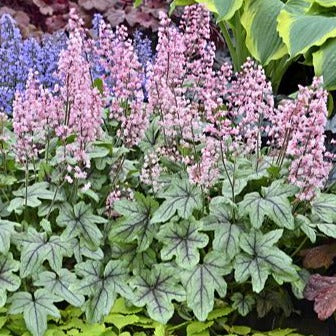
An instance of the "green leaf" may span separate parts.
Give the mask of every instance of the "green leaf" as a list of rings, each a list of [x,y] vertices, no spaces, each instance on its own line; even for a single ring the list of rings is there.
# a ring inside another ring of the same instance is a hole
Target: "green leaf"
[[[73,252],[72,251],[70,242],[64,241],[57,236],[53,236],[48,239],[46,233],[38,233],[35,229],[30,227],[27,232],[18,234],[16,239],[19,244],[22,245],[21,255],[20,276],[24,278],[34,273],[42,264],[47,259],[51,268],[57,272],[61,269],[62,265],[63,256],[71,256]]]
[[[82,279],[75,285],[69,287],[72,291],[86,295],[89,295],[89,300],[85,305],[85,311],[87,319],[90,323],[101,322],[103,317],[109,314],[118,294],[126,298],[131,297],[132,294],[130,289],[127,284],[129,273],[123,261],[111,260],[105,267],[99,261],[89,261],[78,264],[75,266],[76,272]]]
[[[215,7],[217,14],[218,12],[217,21],[221,21],[223,20],[227,21],[232,18],[236,11],[240,9],[241,8],[243,4],[243,0],[229,0],[225,1],[221,0],[213,0]]]
[[[49,183],[45,182],[38,182],[27,188],[27,206],[34,208],[39,206],[42,204],[41,200],[53,200],[55,192],[48,190]],[[16,198],[12,199],[8,207],[8,211],[11,212],[14,210],[17,211],[23,208],[25,204],[26,195],[26,191],[25,187],[13,192],[13,193]],[[56,195],[56,200],[63,200],[60,194]]]
[[[38,275],[38,279],[34,282],[34,286],[42,286],[51,293],[65,300],[73,306],[78,307],[82,306],[84,302],[84,296],[76,293],[68,288],[72,285],[77,282],[76,275],[72,273],[66,269],[61,269],[57,274],[47,271],[43,272]]]
[[[202,322],[194,321],[196,322],[192,322],[187,325],[187,336],[197,336],[202,332],[209,329],[214,323],[213,321],[207,322]]]
[[[96,88],[97,88],[97,89],[101,95],[102,94],[104,93],[104,88],[102,79],[98,78],[96,78],[93,83],[93,87]]]
[[[283,280],[290,282],[297,280],[298,276],[295,267],[293,266],[291,258],[278,248],[274,246],[282,236],[283,230],[277,230],[271,231],[264,235],[258,230],[252,229],[250,232],[241,234],[240,243],[240,247],[244,252],[240,253],[235,259],[234,267],[235,269],[235,278],[237,282],[241,283],[246,281],[251,276],[253,291],[258,293],[264,288],[266,280],[271,273],[277,281]]]
[[[252,295],[249,295],[249,294],[245,296],[243,294],[239,293],[234,293],[231,298],[231,299],[233,302],[232,307],[238,310],[239,314],[243,315],[241,316],[246,316],[251,310],[252,312],[253,305],[255,304],[255,300]]]
[[[0,307],[4,306],[6,302],[6,291],[14,292],[20,287],[21,281],[19,277],[12,273],[18,271],[19,267],[19,262],[14,260],[12,254],[8,253],[7,255],[0,255]]]
[[[141,319],[136,315],[132,314],[128,315],[125,316],[125,315],[114,313],[112,313],[105,317],[104,322],[107,323],[115,325],[119,330],[120,330],[126,326],[128,325],[132,325],[138,322]]]
[[[336,239],[336,223],[317,223],[316,225],[319,230],[327,236]]]
[[[320,6],[327,7],[335,7],[336,5],[336,1],[334,0],[314,0],[314,3],[316,3],[320,5]]]
[[[302,215],[297,215],[295,219],[295,222],[298,226],[306,235],[311,241],[313,244],[316,240],[316,234],[314,229],[315,225],[312,224],[310,220],[306,217]]]
[[[193,210],[201,208],[202,204],[202,194],[199,188],[195,185],[191,185],[187,179],[178,180],[180,179],[173,179],[171,185],[164,193],[158,195],[159,198],[164,198],[165,200],[154,214],[152,221],[154,223],[160,223],[168,221],[177,212],[181,218],[188,219],[192,214]]]
[[[146,197],[141,194],[136,194],[135,200],[130,201],[124,199],[115,202],[114,210],[124,217],[115,223],[112,227],[110,234],[110,238],[111,240],[115,239],[119,241],[128,242],[138,241],[138,251],[141,252],[146,250],[152,242],[155,230],[155,226],[152,224],[151,220],[153,212],[157,209],[158,203],[150,197]]]
[[[161,256],[162,260],[171,260],[176,255],[176,263],[183,268],[190,268],[195,266],[199,262],[200,256],[198,250],[207,246],[209,239],[207,235],[199,232],[202,227],[201,223],[192,219],[190,220],[184,220],[181,222],[171,222],[163,226],[158,234],[158,238],[164,245],[161,251]]]
[[[264,220],[265,215],[280,227],[284,227],[291,230],[294,229],[294,219],[292,213],[292,209],[288,197],[295,195],[297,188],[292,186],[284,184],[282,181],[274,181],[270,187],[262,187],[261,191],[261,195],[257,192],[250,193],[245,196],[243,201],[239,203],[239,211],[241,215],[249,215],[251,224],[254,228],[260,228]]]
[[[304,2],[301,10],[299,11],[295,8],[291,7],[291,1],[289,1],[281,11],[278,17],[278,31],[283,41],[287,47],[291,57],[306,53],[312,46],[322,46],[329,38],[336,37],[336,17],[330,16],[326,16],[322,14],[305,12],[306,8]]]
[[[232,260],[239,251],[239,240],[241,229],[235,224],[231,223],[233,216],[234,210],[234,206],[224,197],[216,197],[211,200],[209,207],[210,213],[207,217],[203,219],[204,225],[204,230],[215,230],[215,236],[213,242],[213,249],[224,253],[224,257],[229,260]]]
[[[252,56],[264,65],[267,65],[270,61],[278,59],[287,54],[287,48],[283,43],[277,31],[277,17],[285,5],[281,0],[246,0],[245,2],[244,11],[241,20],[242,24],[247,32],[246,37],[246,44]]]
[[[144,309],[131,305],[128,301],[127,303],[124,298],[118,298],[115,302],[112,308],[111,313],[128,315],[129,314],[135,314],[140,312]]]
[[[20,224],[6,220],[2,219],[0,219],[0,252],[4,254],[5,254],[9,251],[10,245],[10,240],[12,235],[15,231],[15,227],[20,227]]]
[[[104,254],[101,248],[90,250],[85,244],[82,239],[75,239],[74,242],[73,249],[75,258],[78,264],[79,263],[83,262],[83,257],[86,257],[93,260],[102,260],[104,256]]]
[[[58,310],[53,303],[59,300],[47,291],[43,289],[37,289],[33,294],[26,292],[18,292],[13,295],[11,299],[11,305],[9,311],[10,314],[16,314],[23,313],[24,319],[28,330],[35,336],[43,336],[47,328],[47,316],[49,315],[57,318],[61,317]]]
[[[73,207],[68,204],[63,208],[56,220],[58,225],[65,228],[61,236],[62,240],[69,240],[76,237],[82,237],[89,247],[96,248],[100,246],[103,236],[101,232],[98,228],[96,224],[100,224],[108,222],[107,220],[101,217],[92,214],[92,210],[91,206],[84,203],[85,202],[80,202]]]
[[[142,307],[146,305],[149,316],[153,319],[164,324],[173,316],[174,310],[174,306],[171,300],[176,300],[180,302],[185,301],[185,293],[182,287],[178,285],[176,280],[163,264],[161,265],[156,265],[150,270],[142,270],[136,277],[131,280],[131,285],[135,290],[131,300],[134,305]]]
[[[336,39],[330,39],[320,47],[317,51],[312,54],[313,60],[313,64],[316,76],[323,76],[323,83],[325,88],[331,91],[336,89],[336,61],[334,56],[336,52]]]
[[[218,294],[222,297],[226,296],[226,290],[227,286],[223,276],[230,273],[232,268],[221,253],[212,251],[206,255],[202,264],[198,264],[190,270],[184,270],[181,274],[182,284],[186,290],[188,307],[192,309],[198,320],[205,321],[208,315],[212,311],[214,304],[214,291],[216,290]]]
[[[333,223],[336,219],[336,195],[330,194],[326,194],[322,193],[318,195],[317,195],[315,199],[311,202],[312,210],[312,215],[314,215],[324,222],[329,223]]]

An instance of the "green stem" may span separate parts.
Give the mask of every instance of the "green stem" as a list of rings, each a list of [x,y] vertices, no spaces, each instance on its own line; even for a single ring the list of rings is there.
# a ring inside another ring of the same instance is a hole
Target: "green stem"
[[[237,66],[237,54],[235,46],[234,46],[225,22],[221,21],[219,24],[220,29],[223,35],[225,41],[230,53],[230,57],[231,56],[235,72],[236,71],[240,70],[239,69]]]
[[[292,258],[300,251],[307,241],[308,239],[308,237],[305,237],[304,239],[294,252],[291,254],[291,258]]]

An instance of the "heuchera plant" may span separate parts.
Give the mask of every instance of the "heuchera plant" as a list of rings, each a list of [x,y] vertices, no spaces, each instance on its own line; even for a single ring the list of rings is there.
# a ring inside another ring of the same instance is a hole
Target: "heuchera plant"
[[[0,305],[8,305],[10,314],[23,313],[27,327],[34,336],[43,335],[47,327],[47,316],[59,317],[59,302],[82,308],[88,322],[99,322],[109,313],[118,296],[137,306],[146,307],[148,316],[164,324],[177,312],[204,321],[213,308],[215,299],[226,299],[244,316],[255,307],[262,317],[273,307],[281,310],[282,283],[290,283],[294,294],[301,299],[308,274],[294,261],[302,246],[296,244],[307,237],[313,242],[317,235],[335,236],[336,196],[322,192],[333,160],[324,147],[327,93],[321,88],[322,79],[316,77],[310,87],[300,87],[296,98],[285,100],[275,107],[271,87],[262,69],[249,58],[239,73],[233,74],[229,64],[224,64],[219,71],[213,70],[215,49],[209,38],[209,14],[200,6],[186,7],[180,27],[174,26],[166,15],[162,14],[156,56],[145,65],[139,61],[133,42],[128,38],[125,26],[114,30],[102,20],[99,25],[99,44],[90,42],[80,19],[72,11],[69,26],[69,44],[60,55],[57,73],[59,84],[50,90],[39,83],[37,73],[30,71],[25,91],[16,93],[11,121],[1,114],[0,279]],[[103,70],[101,81],[93,81],[87,53],[96,54]],[[144,77],[148,98],[144,98]]]

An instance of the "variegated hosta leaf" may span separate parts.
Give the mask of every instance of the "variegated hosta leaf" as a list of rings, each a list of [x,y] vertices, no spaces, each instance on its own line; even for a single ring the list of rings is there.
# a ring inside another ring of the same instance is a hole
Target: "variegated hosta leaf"
[[[311,202],[312,210],[312,215],[316,216],[321,220],[324,222],[328,223],[332,223],[336,221],[336,195],[331,194],[327,194],[321,193]]]
[[[213,248],[218,251],[224,253],[224,259],[232,260],[239,250],[239,239],[241,231],[240,227],[236,224],[231,223],[235,209],[233,204],[229,202],[225,197],[216,197],[211,200],[209,207],[210,212],[208,216],[203,219],[204,226],[204,230],[211,230],[215,231],[215,236],[213,242]]]
[[[314,0],[314,3],[321,5],[319,6],[328,7],[336,7],[336,1],[334,0]]]
[[[243,4],[243,0],[225,0],[227,1],[219,0],[213,0],[215,7],[217,15],[217,21],[221,21],[224,20],[226,21],[232,18],[236,11],[240,9],[241,8]]]
[[[335,57],[336,49],[336,38],[332,38],[334,39],[330,39],[320,47],[317,51],[312,54],[315,73],[318,76],[323,76],[323,83],[325,88],[329,90],[336,90],[336,61]]]
[[[166,200],[160,205],[159,209],[155,211],[152,221],[154,223],[160,223],[168,221],[172,217],[177,213],[180,217],[184,219],[188,219],[192,214],[193,210],[198,209],[202,207],[202,194],[200,189],[195,185],[191,185],[187,178],[183,179],[173,179],[171,185],[168,190],[158,195],[159,199],[160,197]]]
[[[19,245],[22,245],[21,253],[20,276],[24,278],[33,273],[40,267],[45,260],[48,260],[51,268],[57,272],[62,268],[62,262],[64,255],[69,257],[73,254],[72,247],[72,242],[62,240],[57,236],[53,236],[48,239],[47,234],[38,232],[33,228],[30,227],[27,232],[18,234],[16,236],[16,240]]]
[[[51,293],[63,299],[73,306],[78,307],[82,306],[85,300],[83,295],[75,293],[74,291],[70,290],[70,285],[74,285],[78,281],[75,274],[71,273],[68,269],[61,269],[57,274],[52,272],[47,271],[43,272],[38,275],[38,279],[34,282],[34,286],[38,286],[43,287]]]
[[[336,17],[317,13],[310,13],[306,8],[306,2],[302,1],[303,5],[301,9],[297,5],[297,1],[294,1],[295,7],[292,7],[292,1],[289,1],[281,11],[278,17],[278,31],[280,35],[287,47],[291,57],[306,53],[311,48],[314,46],[322,46],[329,38],[336,37]]]
[[[82,202],[80,202],[72,207],[68,204],[61,210],[59,215],[56,220],[58,225],[65,228],[61,236],[62,240],[70,240],[76,237],[82,237],[89,247],[94,249],[100,246],[103,236],[101,232],[98,228],[96,224],[102,224],[108,221],[102,217],[93,214],[91,206]]]
[[[14,292],[20,287],[21,281],[19,277],[12,273],[18,271],[19,267],[19,262],[14,260],[12,254],[8,253],[7,255],[0,255],[0,308],[6,303],[6,291]]]
[[[54,302],[61,301],[56,297],[51,294],[51,293],[44,289],[37,289],[33,294],[26,292],[18,292],[14,294],[11,298],[11,305],[9,311],[10,314],[18,314],[23,313],[23,314],[27,329],[31,332],[33,336],[43,336],[47,328],[47,315],[52,316],[56,318],[61,318],[60,314],[58,310],[54,305]]]
[[[152,216],[154,212],[158,207],[158,203],[151,197],[146,197],[141,194],[136,194],[135,200],[128,200],[124,199],[115,202],[114,210],[124,217],[113,224],[110,234],[110,239],[129,243],[138,240],[138,251],[140,252],[146,250],[152,242],[155,230],[155,228],[151,221]]]
[[[198,264],[189,270],[184,270],[181,274],[181,279],[187,294],[187,304],[193,311],[198,320],[204,321],[213,308],[214,304],[214,295],[215,289],[222,298],[226,295],[227,284],[226,283],[223,276],[229,274],[231,271],[232,267],[221,253],[213,251],[206,255],[202,264]]]
[[[9,251],[10,245],[10,240],[11,236],[15,231],[15,227],[19,227],[21,225],[20,224],[6,220],[2,219],[0,219],[0,252],[4,254],[5,254]]]
[[[264,65],[267,65],[270,61],[278,59],[287,54],[287,49],[281,39],[277,30],[277,17],[285,5],[281,0],[245,0],[244,10],[241,21],[246,31],[246,44],[252,56]]]
[[[240,243],[240,248],[245,252],[241,252],[235,259],[234,265],[235,271],[235,278],[237,282],[246,282],[250,276],[251,277],[253,290],[258,293],[264,288],[266,280],[271,273],[277,282],[281,282],[285,281],[290,282],[294,281],[298,279],[298,275],[294,266],[291,258],[273,244],[276,244],[283,234],[283,230],[277,230],[271,231],[264,235],[258,230],[253,229],[249,232],[241,234]]]
[[[265,215],[280,227],[284,227],[291,230],[294,229],[294,219],[292,213],[292,209],[288,197],[295,195],[297,188],[293,186],[284,184],[282,181],[275,181],[268,188],[262,187],[261,194],[257,192],[253,192],[245,195],[243,201],[239,203],[239,211],[241,215],[249,215],[250,221],[253,228],[260,228],[264,220]]]
[[[185,300],[185,291],[177,282],[177,281],[164,265],[157,265],[150,270],[142,270],[136,277],[131,280],[131,285],[134,289],[134,293],[131,300],[134,305],[141,307],[146,305],[149,316],[153,319],[161,323],[166,324],[173,315],[174,313],[174,306],[171,300],[175,300],[181,302]]]
[[[70,285],[70,290],[76,293],[87,295],[89,296],[89,300],[84,305],[86,316],[89,322],[93,323],[102,321],[100,320],[109,313],[113,305],[118,294],[125,298],[128,298],[132,296],[132,292],[127,284],[129,276],[129,272],[123,261],[119,260],[111,260],[105,267],[101,262],[95,261],[89,261],[78,264],[75,266],[76,272],[82,279],[76,284]]]
[[[161,251],[161,256],[162,260],[169,260],[176,256],[176,263],[183,268],[190,268],[194,266],[199,262],[200,256],[198,250],[207,246],[209,239],[207,235],[199,232],[202,228],[202,223],[193,219],[188,220],[184,220],[181,222],[175,222],[173,221],[163,226],[158,234],[158,238],[164,245]]]

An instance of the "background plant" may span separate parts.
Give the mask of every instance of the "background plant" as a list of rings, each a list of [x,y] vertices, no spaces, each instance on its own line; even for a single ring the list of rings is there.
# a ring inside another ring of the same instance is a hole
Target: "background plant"
[[[200,1],[177,0],[172,3],[173,8],[177,5],[189,5],[196,2],[204,4],[215,16],[224,38],[230,51],[235,71],[239,70],[248,54],[259,61],[265,68],[267,75],[271,78],[273,87],[276,91],[284,74],[290,65],[303,56],[306,65],[313,65],[316,76],[324,76],[324,86],[329,90],[335,90],[336,77],[333,56],[335,52],[335,11],[336,3],[328,0],[302,1],[290,0],[286,1],[276,0],[268,1],[264,0],[252,1],[248,0],[218,1],[214,0]]]

